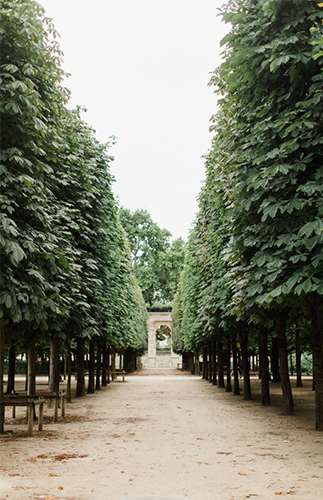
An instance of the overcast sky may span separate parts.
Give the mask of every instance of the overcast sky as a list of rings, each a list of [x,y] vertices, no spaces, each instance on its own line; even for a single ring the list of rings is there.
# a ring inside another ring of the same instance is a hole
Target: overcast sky
[[[220,41],[228,29],[218,16],[218,9],[224,0],[39,0],[61,35],[61,46],[64,53],[64,69],[71,74],[66,84],[71,90],[73,104],[81,104],[87,108],[86,120],[95,128],[99,139],[105,142],[111,134],[117,136],[117,143],[113,150],[115,158],[112,170],[116,180],[114,190],[122,205],[132,208],[146,208],[161,226],[170,230],[175,237],[186,236],[191,225],[197,208],[196,199],[204,175],[203,157],[210,145],[209,120],[216,108],[216,97],[208,85],[210,73],[220,62]]]

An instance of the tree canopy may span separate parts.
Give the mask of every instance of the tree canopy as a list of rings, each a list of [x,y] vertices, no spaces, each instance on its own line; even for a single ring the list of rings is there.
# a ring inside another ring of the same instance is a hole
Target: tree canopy
[[[68,110],[69,94],[62,84],[64,74],[61,68],[61,55],[54,26],[45,16],[43,10],[35,0],[2,0],[0,8],[1,26],[0,79],[1,160],[0,225],[0,307],[1,329],[6,328],[7,332],[20,332],[20,340],[31,337],[41,341],[57,336],[62,340],[99,338],[115,348],[128,348],[141,349],[145,346],[146,325],[145,306],[137,280],[132,270],[129,242],[119,220],[119,208],[112,191],[110,144],[99,144],[94,132],[82,119],[83,110]]]
[[[134,269],[146,302],[150,306],[156,303],[161,303],[163,304],[172,302],[175,293],[183,263],[184,253],[184,242],[181,238],[172,240],[170,232],[165,229],[161,229],[148,212],[144,210],[136,210],[132,212],[128,209],[122,207],[121,214],[121,222],[127,234],[130,244]]]

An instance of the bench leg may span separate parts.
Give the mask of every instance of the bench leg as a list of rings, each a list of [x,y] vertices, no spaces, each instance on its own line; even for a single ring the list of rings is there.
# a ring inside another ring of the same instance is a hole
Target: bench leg
[[[14,405],[12,408],[12,418],[15,419],[16,417],[16,408]]]
[[[57,397],[55,400],[54,416],[54,422],[57,422],[58,420],[58,403],[59,401]]]
[[[32,404],[30,405],[29,405],[27,410],[28,416],[28,435],[31,437],[33,434],[33,427],[34,413],[34,409]]]
[[[44,408],[44,404],[42,403],[40,403],[39,408],[38,425],[38,430],[41,431],[43,430],[43,420]]]

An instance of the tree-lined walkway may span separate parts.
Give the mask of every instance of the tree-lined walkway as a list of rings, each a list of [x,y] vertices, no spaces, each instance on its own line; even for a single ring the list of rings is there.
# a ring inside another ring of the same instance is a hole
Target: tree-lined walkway
[[[235,405],[230,404],[233,397],[194,377],[177,375],[131,376],[126,384],[116,383],[99,393],[74,402],[69,407],[68,423],[47,424],[44,432],[31,440],[17,439],[17,434],[0,439],[0,498],[20,499],[24,498],[43,499],[62,498],[72,500],[99,499],[116,500],[142,498],[186,498],[192,500],[234,500],[251,498],[270,499],[278,496],[297,499],[315,499],[323,489],[322,466],[322,451],[323,437],[311,429],[311,423],[300,417],[282,417],[276,407],[269,409],[238,399]]]

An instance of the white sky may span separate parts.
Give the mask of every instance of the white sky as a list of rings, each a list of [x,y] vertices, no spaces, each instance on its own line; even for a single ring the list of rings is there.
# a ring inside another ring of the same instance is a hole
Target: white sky
[[[64,53],[64,69],[71,74],[66,85],[71,89],[73,104],[84,105],[87,109],[86,120],[96,129],[99,140],[106,141],[111,134],[117,136],[117,144],[112,151],[116,158],[111,169],[116,179],[114,190],[123,205],[132,209],[145,207],[161,226],[170,230],[175,237],[187,235],[196,211],[196,199],[204,172],[202,155],[206,153],[210,145],[209,120],[216,108],[216,97],[211,89],[207,86],[211,71],[219,64],[221,50],[219,44],[227,29],[217,15],[223,0],[39,0],[54,23],[61,36],[61,47]]]

